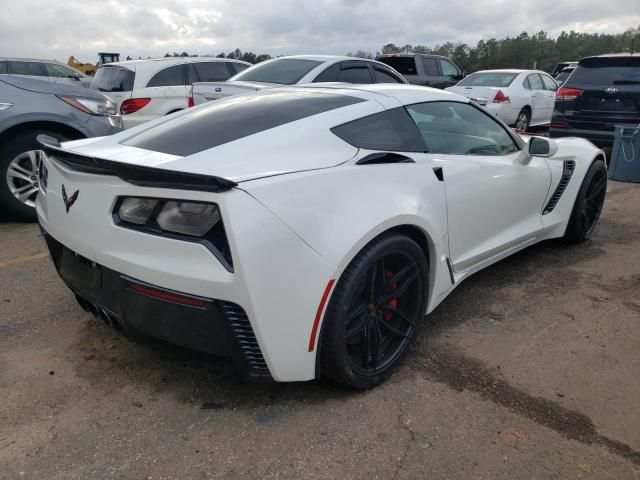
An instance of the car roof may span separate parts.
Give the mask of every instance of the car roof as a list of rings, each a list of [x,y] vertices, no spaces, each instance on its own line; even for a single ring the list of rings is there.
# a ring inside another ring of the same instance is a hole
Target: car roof
[[[307,91],[329,89],[344,95],[349,95],[355,93],[362,98],[373,101],[377,101],[379,96],[392,97],[404,105],[420,102],[440,101],[444,100],[468,103],[469,99],[461,95],[439,89],[408,84],[389,83],[367,84],[331,83],[328,84],[318,83],[311,84],[283,87],[287,89],[307,89]]]
[[[388,53],[390,54],[385,54],[377,55],[376,58],[402,57],[412,57],[419,56],[426,57],[441,58],[449,60],[448,57],[440,55],[424,53]]]
[[[371,59],[366,59],[355,57],[340,55],[289,55],[291,56],[286,56],[274,58],[273,60],[280,59],[299,59],[308,60],[323,61],[323,62],[335,60],[335,61],[344,60],[366,60],[371,61]]]
[[[612,53],[599,55],[596,57],[635,57],[640,56],[640,52],[636,52],[632,53],[628,52],[624,52],[620,53]]]
[[[54,63],[69,66],[65,63],[57,60],[45,59],[32,58],[10,57],[0,57],[0,61],[8,61],[29,62],[50,63]]]
[[[233,62],[251,65],[251,63],[240,60],[228,58],[212,57],[164,57],[160,58],[136,59],[109,63],[104,65],[117,66],[121,66],[125,67],[132,66],[134,67],[138,65],[150,64],[175,65],[184,63],[207,62]]]

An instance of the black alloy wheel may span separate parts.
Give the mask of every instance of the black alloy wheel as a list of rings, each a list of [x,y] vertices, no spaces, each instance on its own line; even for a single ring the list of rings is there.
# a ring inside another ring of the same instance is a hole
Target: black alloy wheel
[[[373,241],[360,252],[345,270],[333,294],[326,314],[321,350],[324,373],[338,382],[357,388],[366,388],[379,384],[387,378],[401,359],[405,356],[415,338],[426,309],[428,263],[420,246],[411,238],[397,234],[386,234]]]
[[[567,229],[565,235],[565,239],[571,242],[581,242],[587,240],[591,235],[595,229],[601,215],[606,195],[607,179],[607,171],[603,160],[598,158],[590,166],[584,178],[577,195]]]

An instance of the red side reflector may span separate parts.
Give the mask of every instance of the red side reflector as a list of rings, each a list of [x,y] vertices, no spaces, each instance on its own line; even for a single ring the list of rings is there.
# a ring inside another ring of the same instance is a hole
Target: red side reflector
[[[187,97],[188,104],[188,108],[191,107],[195,106],[195,104],[193,94],[193,85],[190,85],[188,91],[188,99]]]
[[[323,294],[319,305],[317,311],[312,329],[311,335],[309,341],[308,352],[312,352],[315,348],[316,338],[317,332],[322,315],[327,299],[335,281],[336,280],[332,279],[328,282]]]
[[[568,127],[565,123],[559,122],[552,122],[550,125],[551,128],[564,129],[568,128]]]
[[[582,89],[566,87],[562,87],[557,90],[556,96],[556,100],[574,100],[578,97],[583,93]]]
[[[133,98],[125,100],[121,105],[120,109],[121,115],[126,115],[137,111],[149,104],[151,100],[150,98]]]
[[[199,308],[208,308],[209,302],[204,301],[193,298],[172,293],[167,291],[154,288],[139,284],[130,284],[128,288],[132,291],[154,298],[178,304]]]

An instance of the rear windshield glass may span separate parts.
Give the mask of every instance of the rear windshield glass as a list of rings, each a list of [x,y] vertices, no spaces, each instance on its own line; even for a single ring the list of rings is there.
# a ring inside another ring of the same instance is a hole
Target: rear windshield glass
[[[275,60],[259,64],[233,77],[232,80],[245,81],[250,81],[290,85],[296,84],[300,80],[308,73],[323,62],[303,59],[275,59]]]
[[[289,92],[265,91],[211,102],[202,107],[195,109],[190,113],[162,123],[133,137],[122,143],[129,146],[180,156],[188,156],[254,134],[307,117],[364,101],[363,99],[344,95],[314,92]]]
[[[403,75],[417,75],[416,65],[414,57],[381,57],[377,60],[390,66]]]
[[[104,92],[123,92],[132,91],[135,75],[133,71],[124,68],[114,67],[106,67],[99,68],[91,84],[92,89]]]
[[[592,57],[582,60],[574,71],[571,77],[571,83],[585,83],[609,85],[640,84],[640,56],[635,57]]]
[[[517,73],[491,72],[484,73],[475,73],[468,76],[457,85],[462,86],[476,86],[499,87],[507,87],[511,84],[518,74]]]

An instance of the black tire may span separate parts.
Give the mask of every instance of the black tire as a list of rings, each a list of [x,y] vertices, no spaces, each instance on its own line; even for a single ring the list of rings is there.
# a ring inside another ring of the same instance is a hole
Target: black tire
[[[412,239],[399,233],[388,233],[376,238],[360,251],[344,271],[333,292],[327,308],[321,337],[320,356],[322,374],[343,385],[361,389],[373,387],[388,378],[407,353],[416,336],[426,309],[428,286],[428,262],[421,247]]]
[[[607,171],[604,163],[602,159],[598,158],[590,166],[584,178],[577,194],[566,231],[564,237],[568,242],[575,243],[583,242],[589,238],[596,226],[602,210],[606,194],[607,176]]]
[[[529,129],[531,120],[531,111],[527,108],[523,108],[519,113],[514,125],[516,129],[526,132]]]
[[[2,145],[0,145],[0,204],[3,210],[11,219],[19,221],[30,222],[36,221],[36,215],[35,208],[20,201],[11,191],[8,182],[7,172],[12,161],[20,155],[26,152],[41,149],[36,139],[38,135],[43,134],[48,135],[62,141],[67,140],[67,138],[60,134],[55,132],[40,130],[26,130],[17,133]]]

